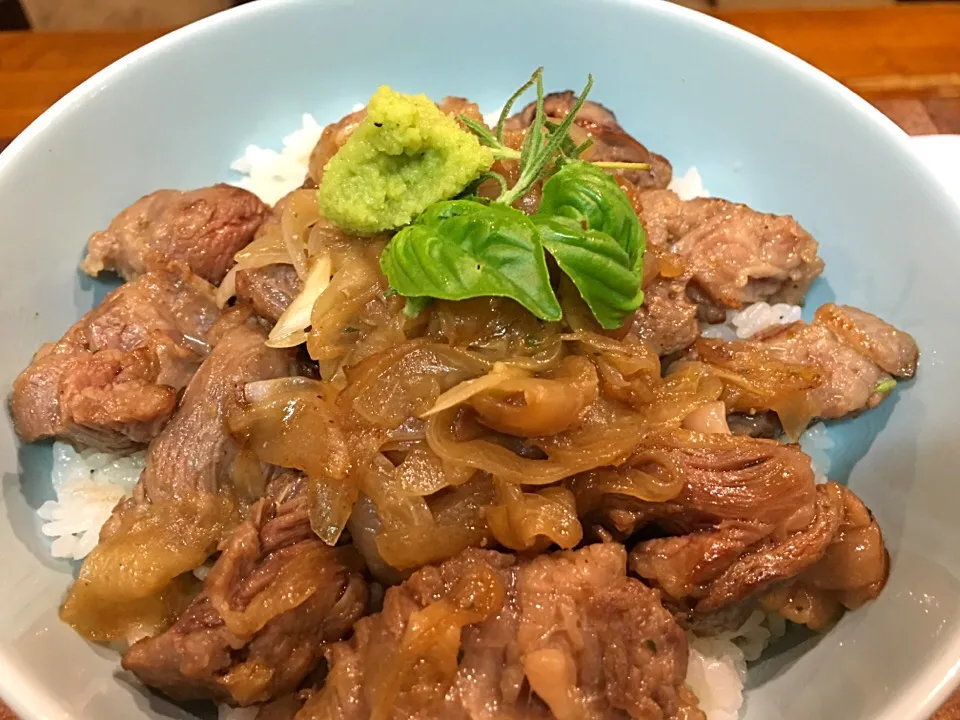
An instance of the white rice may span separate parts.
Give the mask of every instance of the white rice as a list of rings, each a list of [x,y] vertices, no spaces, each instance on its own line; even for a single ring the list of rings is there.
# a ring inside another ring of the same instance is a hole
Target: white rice
[[[259,711],[259,707],[236,708],[222,703],[218,708],[217,720],[255,720]]]
[[[765,302],[758,302],[750,305],[739,311],[728,311],[725,323],[702,326],[701,333],[704,337],[717,338],[726,340],[747,339],[768,328],[795,322],[801,320],[801,306],[780,303],[771,305]]]
[[[100,529],[119,500],[129,496],[144,466],[144,453],[140,452],[124,457],[86,449],[79,453],[69,444],[57,441],[53,448],[52,484],[57,497],[56,501],[47,501],[36,511],[43,522],[41,530],[44,535],[54,538],[50,548],[52,557],[81,560],[96,546]]]
[[[283,138],[281,150],[262,148],[256,145],[249,145],[242,156],[232,163],[231,169],[243,176],[234,184],[255,193],[264,202],[272,205],[289,193],[301,186],[307,173],[309,158],[324,128],[319,125],[313,115],[306,113],[301,117],[301,126]],[[352,106],[351,113],[365,108],[361,102]]]
[[[810,457],[815,479],[818,484],[827,482],[831,466],[829,453],[835,446],[835,442],[829,435],[824,422],[818,422],[807,429],[801,437],[799,443],[802,451]]]
[[[499,116],[503,109],[503,106],[491,111],[483,114],[483,119],[486,124],[490,127],[495,127],[499,120]]]
[[[758,660],[769,643],[785,634],[785,621],[778,615],[765,613],[759,610],[753,612],[744,624],[735,631],[708,637],[689,636],[690,649],[688,671],[686,683],[698,698],[700,708],[706,715],[708,720],[738,720],[743,702],[743,691],[747,670],[747,662]]]
[[[283,138],[281,151],[262,148],[256,145],[249,145],[242,156],[231,165],[231,169],[241,174],[243,178],[235,184],[254,193],[265,202],[272,205],[303,183],[306,173],[310,154],[319,139],[323,129],[310,114],[303,114],[301,122],[301,127]]]
[[[123,457],[89,450],[78,453],[67,443],[57,442],[54,446],[53,483],[58,500],[46,502],[37,512],[43,522],[42,533],[54,538],[50,553],[55,557],[83,559],[96,544],[99,531],[118,501],[130,494],[144,466],[144,452]],[[784,634],[784,620],[756,611],[738,631],[707,638],[691,636],[687,683],[699,699],[708,720],[737,720],[741,711],[747,663],[758,659],[771,640]],[[280,150],[267,149],[252,145],[230,167],[242,176],[235,184],[249,190],[271,204],[301,185],[307,171],[308,158],[323,129],[312,116],[304,113],[300,127],[284,138]],[[757,304],[729,315],[725,324],[705,327],[703,335],[744,339],[771,325],[799,320],[799,306]],[[812,457],[819,481],[824,481],[830,465],[826,452],[834,445],[820,422],[803,435],[800,446]],[[670,186],[682,199],[710,196],[696,167],[674,178]],[[218,720],[255,720],[257,708],[233,708],[224,704],[218,707]],[[484,115],[489,125],[496,122],[500,109]],[[194,572],[201,580],[209,569],[205,565]]]
[[[710,197],[710,193],[704,186],[701,175],[696,167],[691,167],[686,173],[680,176],[674,175],[668,188],[674,192],[683,200],[689,200],[704,197]]]

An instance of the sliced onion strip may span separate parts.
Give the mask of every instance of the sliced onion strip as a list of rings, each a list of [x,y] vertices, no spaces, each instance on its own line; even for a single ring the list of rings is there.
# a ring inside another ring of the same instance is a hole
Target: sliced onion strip
[[[483,376],[461,382],[449,390],[441,394],[431,408],[419,416],[425,418],[447,409],[463,403],[479,393],[492,389],[512,379],[528,377],[530,373],[524,369],[502,362],[496,362],[489,373]]]
[[[330,284],[332,263],[330,255],[324,255],[316,260],[308,274],[302,290],[283,313],[269,334],[266,345],[273,348],[283,348],[294,347],[307,341],[306,329],[310,327],[312,310],[317,300]]]
[[[223,309],[232,297],[236,296],[236,275],[240,267],[235,265],[227,274],[216,291],[215,298],[216,303],[219,308]]]

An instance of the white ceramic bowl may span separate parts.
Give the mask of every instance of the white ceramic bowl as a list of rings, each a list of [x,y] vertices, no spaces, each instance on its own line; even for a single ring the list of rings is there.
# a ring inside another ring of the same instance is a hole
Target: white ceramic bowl
[[[810,307],[836,297],[879,314],[915,335],[923,351],[917,380],[898,387],[895,399],[858,419],[834,426],[834,476],[850,484],[873,508],[888,540],[893,562],[889,585],[879,600],[848,616],[829,635],[785,648],[750,671],[749,720],[871,719],[916,720],[927,716],[950,691],[960,654],[960,543],[957,424],[960,358],[956,329],[960,323],[960,210],[912,153],[902,133],[868,105],[804,63],[728,25],[657,0],[486,0],[480,3],[433,0],[261,0],[169,35],[99,74],[52,108],[0,156],[0,322],[3,332],[0,371],[6,387],[42,342],[54,339],[102,296],[104,288],[77,275],[84,239],[133,199],[160,186],[191,187],[226,179],[230,162],[250,142],[274,146],[305,110],[332,122],[384,82],[404,91],[465,95],[493,108],[539,64],[545,65],[550,88],[580,87],[588,71],[597,77],[593,98],[615,109],[624,127],[682,169],[696,164],[713,192],[772,212],[793,213],[820,241],[827,272],[813,290]],[[119,675],[116,654],[88,645],[57,620],[56,610],[72,568],[50,559],[34,511],[49,495],[50,446],[19,447],[8,424],[0,435],[0,460],[4,474],[0,535],[4,588],[0,596],[0,693],[25,720],[191,716]]]

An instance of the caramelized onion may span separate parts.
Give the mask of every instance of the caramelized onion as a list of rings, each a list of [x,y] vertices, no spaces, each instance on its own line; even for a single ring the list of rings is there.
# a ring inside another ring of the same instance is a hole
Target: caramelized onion
[[[311,329],[307,342],[307,348],[311,357],[318,361],[341,358],[358,339],[360,328],[350,323],[357,323],[365,305],[382,297],[387,288],[378,264],[379,251],[384,243],[372,240],[358,241],[334,259],[334,273],[330,283],[314,304],[311,313]]]
[[[585,717],[584,704],[578,681],[576,663],[572,654],[567,650],[558,648],[541,648],[525,654],[521,660],[525,678],[529,684],[532,691],[549,707],[551,716],[557,720],[579,720]]]
[[[292,264],[291,258],[284,244],[278,225],[265,225],[266,230],[253,241],[235,255],[236,267],[240,269],[254,269],[275,264]]]
[[[257,238],[234,256],[235,264],[227,273],[216,292],[216,301],[219,307],[223,308],[236,293],[236,275],[240,270],[253,269],[276,264],[287,265],[291,264],[291,260],[287,250],[283,244],[278,225],[265,224]]]
[[[408,418],[419,416],[434,404],[442,392],[464,380],[481,374],[489,367],[469,353],[440,344],[418,339],[394,347],[365,360],[352,369],[349,375],[349,386],[344,395],[344,403],[366,421],[379,427],[396,427]]]
[[[358,492],[356,481],[349,473],[351,463],[365,445],[362,438],[349,438],[338,421],[328,387],[323,383],[303,378],[283,378],[275,380],[248,384],[245,389],[247,404],[242,411],[228,419],[229,430],[241,441],[245,450],[253,453],[261,462],[302,471],[309,477],[310,519],[314,531],[329,545],[335,545],[347,522]]]
[[[324,392],[323,384],[308,377],[296,376],[249,382],[244,388],[244,399],[249,403],[256,403],[264,401],[273,396],[302,391],[315,393],[320,397]]]
[[[562,360],[559,368],[544,377],[515,377],[507,378],[470,398],[468,402],[476,410],[479,420],[487,426],[504,433],[522,437],[537,437],[557,434],[577,424],[584,410],[594,403],[598,396],[598,383],[596,371],[592,363],[580,356],[568,356]]]
[[[685,483],[684,471],[677,460],[666,453],[653,451],[644,451],[632,458],[630,467],[596,469],[573,478],[570,487],[576,500],[577,508],[581,515],[589,513],[602,505],[605,495],[611,494],[629,497],[646,502],[660,503],[675,499],[682,491]]]
[[[482,392],[496,388],[510,379],[528,377],[529,372],[501,362],[495,362],[489,373],[478,378],[464,381],[443,393],[439,396],[433,406],[420,416],[424,418],[463,403]]]
[[[403,580],[404,575],[388,564],[380,554],[377,545],[377,536],[382,528],[374,502],[367,495],[361,494],[354,505],[348,524],[352,543],[360,553],[369,571],[378,581],[387,585],[397,584]]]
[[[559,282],[557,296],[563,311],[564,321],[574,333],[600,333],[602,329],[573,283],[565,275]]]
[[[820,411],[810,391],[822,385],[822,375],[816,368],[805,365],[786,363],[770,357],[764,348],[754,343],[731,342],[702,338],[694,345],[696,354],[724,384],[723,399],[729,412],[744,412],[751,415],[768,409],[776,412],[785,431],[795,441],[810,422]]]
[[[175,579],[203,564],[239,519],[235,505],[230,498],[196,494],[169,502],[131,506],[122,513],[119,525],[109,537],[104,537],[85,560],[61,610],[61,619],[86,638],[100,642],[122,638],[135,631],[158,631],[170,623],[188,599],[185,595],[186,586]]]
[[[519,484],[542,485],[554,483],[572,475],[604,465],[618,464],[628,458],[647,426],[644,418],[638,415],[624,416],[601,428],[584,428],[550,439],[549,448],[544,447],[548,459],[534,460],[521,457],[500,445],[484,439],[458,440],[454,432],[458,410],[448,409],[429,418],[427,424],[427,440],[432,450],[443,460],[487,472],[496,477]]]
[[[236,294],[236,275],[240,268],[235,265],[227,273],[216,291],[215,296],[216,305],[220,308],[224,308],[227,304]]]
[[[374,460],[370,468],[364,475],[361,484],[363,492],[373,500],[377,508],[379,518],[385,529],[389,529],[411,525],[428,525],[434,522],[430,509],[423,497],[406,493],[402,489],[401,485],[396,476],[397,468],[380,453]]]
[[[446,598],[430,604],[409,616],[405,630],[398,647],[390,657],[380,657],[370,664],[371,672],[377,675],[368,686],[375,689],[371,705],[371,720],[385,720],[391,716],[395,699],[403,689],[409,676],[420,663],[433,669],[437,676],[437,682],[431,683],[434,696],[421,698],[425,705],[442,697],[453,682],[459,666],[459,659],[461,631],[465,626],[481,622],[499,610],[504,601],[505,589],[495,570],[478,563],[464,575]]]
[[[485,508],[494,502],[494,493],[492,485],[488,479],[472,480],[463,485],[440,494],[430,499],[431,522],[398,525],[392,529],[384,528],[377,538],[377,547],[383,559],[393,567],[402,570],[411,569],[448,559],[468,547],[482,547],[489,543],[489,533],[484,516]]]
[[[329,287],[331,279],[331,258],[325,254],[314,261],[303,284],[301,291],[279,317],[266,342],[267,347],[280,348],[294,347],[306,342],[308,329],[311,322],[312,309],[323,292]]]
[[[418,443],[407,454],[397,469],[397,477],[402,492],[422,496],[431,495],[449,486],[457,486],[467,482],[474,473],[472,469],[445,463],[424,443]]]
[[[249,403],[241,412],[228,419],[229,428],[262,462],[299,470],[313,478],[345,479],[350,465],[350,456],[345,435],[338,423],[332,405],[324,396],[322,384],[285,380],[276,386],[285,390],[280,392],[266,392],[262,399]],[[254,395],[263,392],[263,386],[255,386]]]
[[[310,502],[310,523],[313,530],[328,546],[336,545],[351,515],[358,493],[358,488],[352,478],[337,480],[322,476],[310,476],[308,485]]]
[[[661,382],[659,357],[645,344],[633,341],[622,341],[592,332],[579,332],[562,336],[565,341],[573,342],[577,348],[594,362],[600,375],[601,386],[606,394],[637,408],[654,400],[653,388]]]
[[[726,405],[722,402],[717,401],[705,404],[687,415],[682,422],[682,427],[698,432],[706,433],[731,434],[726,418]]]
[[[562,487],[548,487],[536,492],[525,492],[513,483],[497,481],[497,503],[487,508],[486,517],[488,525],[495,539],[501,544],[513,550],[543,551],[553,543],[564,549],[572,548],[582,540],[583,532],[577,516],[577,508],[573,493]]]
[[[289,194],[284,200],[280,221],[280,231],[289,259],[301,280],[305,280],[308,274],[307,240],[310,227],[320,219],[318,204],[315,191],[310,190],[298,190]]]

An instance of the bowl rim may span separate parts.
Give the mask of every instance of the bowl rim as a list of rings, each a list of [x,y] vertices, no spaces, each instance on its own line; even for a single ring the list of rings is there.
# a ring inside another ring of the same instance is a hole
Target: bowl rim
[[[603,0],[626,8],[638,7],[676,22],[691,24],[733,43],[743,44],[757,51],[768,61],[778,63],[786,71],[807,79],[838,99],[854,107],[864,123],[869,123],[882,133],[885,141],[898,149],[905,160],[927,180],[928,189],[938,196],[948,215],[955,208],[955,226],[960,229],[960,206],[928,166],[915,153],[908,135],[870,103],[833,78],[802,59],[760,37],[713,16],[674,3],[661,0]],[[311,2],[325,4],[335,0],[262,0],[222,11],[170,32],[136,49],[115,61],[70,91],[34,120],[0,154],[0,175],[15,164],[28,147],[73,110],[123,74],[136,71],[138,65],[181,43],[192,42],[210,32],[269,13],[282,6],[294,6]],[[918,677],[873,720],[927,720],[960,684],[960,634],[959,630],[950,636]],[[77,720],[39,682],[21,668],[0,642],[0,696],[22,720]]]

